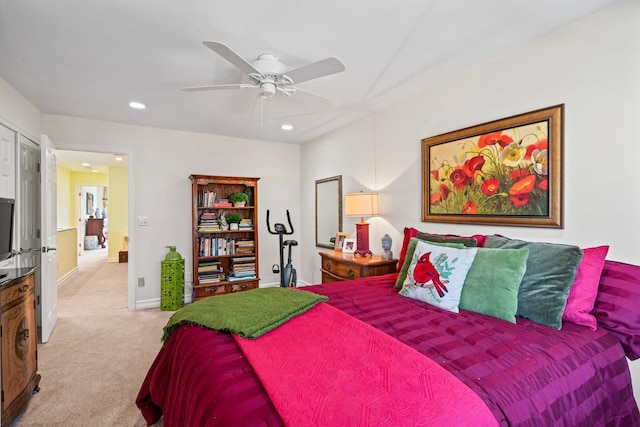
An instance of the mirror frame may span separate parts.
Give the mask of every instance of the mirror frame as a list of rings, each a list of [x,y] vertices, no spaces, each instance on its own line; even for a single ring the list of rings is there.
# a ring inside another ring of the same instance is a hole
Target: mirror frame
[[[316,247],[321,247],[325,248],[334,249],[334,244],[329,243],[331,242],[323,243],[319,242],[318,227],[318,214],[319,210],[318,201],[318,187],[319,185],[334,181],[337,181],[338,185],[338,209],[337,213],[338,217],[338,229],[335,234],[342,232],[343,222],[342,197],[342,175],[337,175],[339,176],[335,176],[317,180],[315,182],[315,199],[316,203],[315,210],[315,215]]]

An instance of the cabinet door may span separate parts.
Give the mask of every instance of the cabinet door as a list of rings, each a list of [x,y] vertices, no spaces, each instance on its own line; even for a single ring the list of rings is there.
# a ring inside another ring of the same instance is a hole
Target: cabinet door
[[[4,394],[3,411],[24,391],[37,369],[36,352],[36,328],[33,304],[34,304],[34,293],[29,293],[22,304],[15,305],[1,314],[2,331],[2,387]]]

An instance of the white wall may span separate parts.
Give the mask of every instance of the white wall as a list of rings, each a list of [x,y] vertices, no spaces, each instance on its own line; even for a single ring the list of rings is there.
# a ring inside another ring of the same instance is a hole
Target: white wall
[[[4,80],[0,76],[0,123],[4,124],[8,127],[28,137],[34,141],[40,141],[42,122],[42,113],[36,108]]]
[[[43,123],[44,132],[57,144],[62,144],[64,148],[84,150],[97,147],[123,147],[131,153],[129,169],[134,178],[133,203],[128,206],[135,211],[135,216],[148,216],[149,226],[130,225],[130,268],[134,264],[135,278],[145,277],[145,287],[136,287],[136,307],[157,306],[160,294],[160,263],[167,252],[166,246],[174,244],[186,260],[186,271],[191,273],[191,185],[189,174],[259,177],[259,252],[261,285],[279,282],[279,276],[271,273],[271,265],[279,262],[277,236],[268,234],[265,222],[266,210],[270,209],[273,220],[285,221],[284,210],[289,208],[295,228],[300,225],[300,173],[300,146],[136,126],[44,114]],[[191,293],[190,284],[185,291]]]
[[[638,164],[640,157],[640,135],[636,129],[640,110],[640,1],[626,0],[526,45],[515,51],[468,70],[435,87],[343,129],[303,145],[301,154],[303,226],[306,231],[305,240],[311,241],[314,224],[313,180],[343,173],[344,193],[368,188],[380,190],[381,217],[371,219],[370,245],[376,254],[381,252],[380,239],[387,232],[393,239],[393,252],[397,257],[402,241],[402,230],[406,225],[433,232],[500,234],[531,240],[572,243],[584,247],[606,244],[610,245],[609,259],[640,264],[640,228],[637,224],[640,202]],[[421,139],[478,124],[554,105],[565,103],[564,160],[564,229],[550,229],[421,223]],[[313,281],[320,282],[320,260],[316,249],[307,245],[302,256],[302,271],[313,272]],[[637,402],[640,402],[640,361],[631,363]],[[344,231],[355,233],[354,219],[346,218]]]

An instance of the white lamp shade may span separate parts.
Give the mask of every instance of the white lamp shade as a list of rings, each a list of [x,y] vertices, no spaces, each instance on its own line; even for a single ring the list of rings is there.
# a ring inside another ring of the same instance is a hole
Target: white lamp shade
[[[367,193],[361,192],[359,193],[354,193],[346,194],[345,199],[345,215],[350,216],[364,217],[365,216],[374,216],[379,214],[378,199],[378,193]]]

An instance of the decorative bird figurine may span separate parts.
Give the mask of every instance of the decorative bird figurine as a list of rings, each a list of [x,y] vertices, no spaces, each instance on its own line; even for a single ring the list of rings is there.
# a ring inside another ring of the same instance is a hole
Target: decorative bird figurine
[[[432,282],[435,289],[440,297],[443,297],[448,290],[444,283],[440,279],[440,275],[430,260],[431,251],[421,255],[414,269],[414,280],[418,283],[426,284],[430,281]]]

